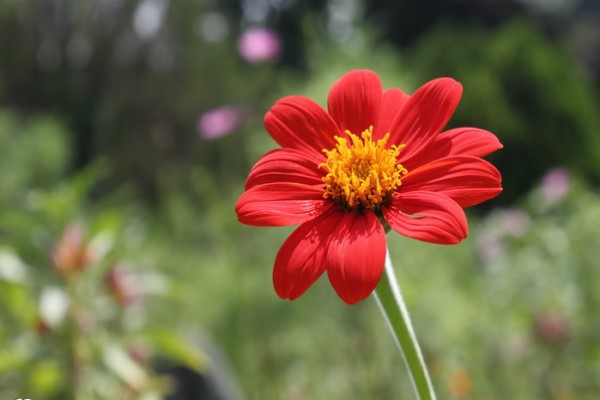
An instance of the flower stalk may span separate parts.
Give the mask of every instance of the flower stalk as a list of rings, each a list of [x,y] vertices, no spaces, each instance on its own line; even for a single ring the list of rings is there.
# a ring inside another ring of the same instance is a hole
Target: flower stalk
[[[71,273],[65,277],[66,289],[69,301],[67,334],[65,338],[66,342],[65,346],[68,350],[68,383],[66,389],[68,392],[68,398],[79,399],[81,388],[81,381],[84,363],[82,362],[80,348],[82,338],[77,323],[79,309],[77,287],[79,275],[76,273]]]
[[[384,270],[380,281],[373,294],[374,297],[382,313],[398,347],[402,355],[410,376],[414,391],[418,400],[435,400],[436,398],[429,374],[413,328],[407,308],[405,304],[396,278],[388,251],[386,255]]]

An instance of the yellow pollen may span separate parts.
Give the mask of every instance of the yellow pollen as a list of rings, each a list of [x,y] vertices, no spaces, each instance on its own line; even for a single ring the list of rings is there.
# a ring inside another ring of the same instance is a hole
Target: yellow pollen
[[[382,203],[391,197],[394,192],[401,184],[401,179],[408,171],[396,160],[405,145],[385,147],[390,135],[389,132],[382,138],[374,142],[372,138],[373,130],[372,125],[359,136],[348,131],[344,132],[352,140],[350,146],[347,139],[336,136],[337,146],[331,150],[323,149],[328,160],[318,166],[328,168],[328,173],[322,179],[325,184],[324,198],[332,199],[348,209],[370,210],[379,211]]]

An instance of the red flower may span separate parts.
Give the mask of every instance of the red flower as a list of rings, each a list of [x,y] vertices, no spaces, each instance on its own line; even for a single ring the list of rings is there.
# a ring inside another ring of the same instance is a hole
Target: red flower
[[[52,252],[51,257],[56,271],[65,276],[78,272],[93,263],[94,259],[93,255],[89,246],[85,244],[84,237],[84,230],[82,226],[76,224],[72,224],[65,229],[60,240]]]
[[[467,236],[467,221],[463,209],[494,197],[501,192],[501,176],[495,167],[480,158],[503,147],[494,134],[477,128],[457,128],[441,133],[456,108],[462,93],[462,85],[450,78],[441,78],[428,82],[410,96],[395,88],[383,91],[379,77],[372,71],[360,70],[347,73],[331,87],[326,111],[312,100],[299,96],[289,96],[277,101],[265,117],[265,129],[281,147],[264,155],[250,171],[245,192],[236,203],[236,212],[241,223],[257,226],[273,226],[300,225],[283,244],[276,258],[273,275],[274,287],[279,297],[293,300],[301,295],[326,271],[332,286],[345,302],[353,304],[367,297],[375,288],[382,274],[386,252],[385,226],[411,238],[439,244],[456,244]]]

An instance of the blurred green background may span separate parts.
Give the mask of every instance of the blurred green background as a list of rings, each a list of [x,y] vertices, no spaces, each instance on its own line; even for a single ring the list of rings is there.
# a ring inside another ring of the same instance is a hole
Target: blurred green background
[[[478,126],[496,133],[506,148],[488,158],[502,171],[504,194],[469,211],[470,237],[457,247],[435,246],[390,234],[388,245],[440,399],[597,399],[600,392],[600,230],[600,2],[593,0],[325,0],[93,0],[2,0],[0,10],[0,397],[8,399],[163,399],[175,384],[160,373],[182,366],[208,380],[213,394],[169,398],[232,399],[413,399],[406,370],[373,300],[350,307],[343,303],[323,279],[296,302],[281,301],[272,290],[271,273],[275,254],[292,228],[262,229],[239,225],[233,210],[251,165],[275,144],[262,128],[262,117],[276,99],[289,94],[304,94],[324,105],[330,85],[351,68],[373,68],[387,87],[399,87],[410,93],[432,77],[452,76],[464,85],[463,99],[449,126]]]

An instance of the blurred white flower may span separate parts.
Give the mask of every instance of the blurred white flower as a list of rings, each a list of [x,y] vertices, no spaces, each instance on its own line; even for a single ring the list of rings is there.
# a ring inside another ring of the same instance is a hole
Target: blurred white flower
[[[21,259],[18,255],[7,249],[0,249],[0,280],[4,280],[10,282],[23,284],[27,282],[28,277],[26,264]]]
[[[57,287],[47,287],[42,290],[39,301],[39,309],[40,317],[48,327],[53,328],[57,326],[66,318],[69,306],[69,299],[66,293],[61,289]]]
[[[145,39],[151,39],[159,32],[165,17],[166,16],[167,4],[165,0],[144,0],[138,4],[133,16],[133,24],[134,30],[139,37]]]
[[[208,42],[217,43],[224,40],[229,32],[229,25],[226,18],[223,14],[216,12],[210,12],[202,15],[198,18],[196,28],[198,34]]]

